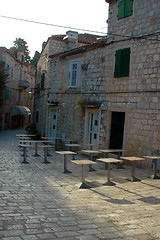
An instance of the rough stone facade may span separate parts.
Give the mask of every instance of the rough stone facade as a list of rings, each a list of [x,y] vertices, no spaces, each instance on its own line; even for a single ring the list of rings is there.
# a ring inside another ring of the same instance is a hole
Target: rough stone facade
[[[34,120],[38,129],[41,133],[42,135],[46,135],[48,131],[47,123],[46,121],[46,117],[48,106],[48,100],[50,89],[50,85],[51,79],[49,79],[49,74],[51,66],[50,65],[48,61],[49,61],[49,56],[51,55],[55,55],[63,52],[64,53],[70,50],[71,49],[75,49],[95,41],[98,36],[94,35],[86,34],[78,34],[78,32],[70,31],[69,31],[65,33],[67,34],[61,35],[55,35],[51,36],[45,44],[43,44],[43,48],[39,59],[37,65],[37,73],[36,82],[41,82],[41,79],[43,72],[45,76],[44,88],[41,88],[41,91],[37,94],[35,94],[35,109]],[[56,82],[56,88],[57,88],[60,81],[58,79],[58,82]]]
[[[5,64],[6,73],[8,74],[8,77],[4,94],[4,100],[3,104],[0,109],[0,130],[19,127],[23,127],[32,121],[33,109],[33,98],[29,100],[28,93],[32,89],[33,89],[35,81],[35,67],[34,67],[30,64],[29,64],[22,62],[12,54],[10,50],[9,50],[4,47],[0,47],[0,60],[4,62]],[[24,106],[28,107],[31,111],[31,116],[12,116],[12,107],[17,105]]]
[[[151,155],[155,151],[160,149],[160,44],[159,29],[160,17],[160,4],[158,0],[149,1],[141,0],[133,0],[133,11],[131,15],[120,19],[117,18],[119,1],[114,0],[106,1],[110,3],[108,25],[108,37],[107,41],[103,40],[97,45],[92,44],[84,48],[80,47],[78,51],[68,51],[68,54],[61,53],[52,56],[48,63],[48,80],[49,86],[48,97],[49,101],[46,110],[46,133],[50,136],[54,135],[58,138],[63,138],[64,141],[76,140],[83,146],[88,143],[96,143],[98,148],[122,148],[126,150],[125,155],[134,155],[138,156]],[[129,71],[128,76],[115,77],[116,53],[119,49],[125,49],[130,48]],[[76,87],[69,87],[70,75],[70,63],[78,63],[78,83]],[[150,161],[143,161],[142,165],[149,168],[152,165]],[[95,126],[91,126],[94,122]]]

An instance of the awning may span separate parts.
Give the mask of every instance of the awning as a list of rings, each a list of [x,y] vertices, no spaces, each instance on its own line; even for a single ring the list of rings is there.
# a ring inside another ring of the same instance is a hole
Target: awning
[[[31,115],[31,113],[30,109],[25,106],[14,106],[12,107],[11,116],[20,115]]]

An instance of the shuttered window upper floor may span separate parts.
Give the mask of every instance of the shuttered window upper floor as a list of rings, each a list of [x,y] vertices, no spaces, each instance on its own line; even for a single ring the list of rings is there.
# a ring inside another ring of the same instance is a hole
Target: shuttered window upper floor
[[[133,11],[133,0],[120,0],[118,3],[118,19],[121,19],[132,15]]]

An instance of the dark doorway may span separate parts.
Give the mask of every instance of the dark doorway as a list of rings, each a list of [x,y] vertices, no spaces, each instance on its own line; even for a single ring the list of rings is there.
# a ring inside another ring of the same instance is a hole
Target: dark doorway
[[[125,113],[123,112],[112,112],[111,125],[110,143],[110,149],[122,149],[123,147],[123,139],[124,127],[125,117]]]

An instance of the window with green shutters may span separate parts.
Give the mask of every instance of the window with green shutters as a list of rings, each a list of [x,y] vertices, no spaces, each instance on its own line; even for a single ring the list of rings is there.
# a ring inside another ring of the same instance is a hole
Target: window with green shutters
[[[115,56],[115,66],[114,77],[117,78],[121,77],[125,77],[129,76],[130,60],[130,48],[123,48],[125,49],[120,49],[116,51]]]
[[[131,16],[133,11],[133,0],[120,0],[118,3],[118,19],[121,19],[125,17]]]
[[[45,79],[45,73],[42,73],[41,76],[41,88],[44,89]]]
[[[12,93],[11,90],[6,89],[5,92],[5,101],[11,101],[12,95],[11,97]]]

